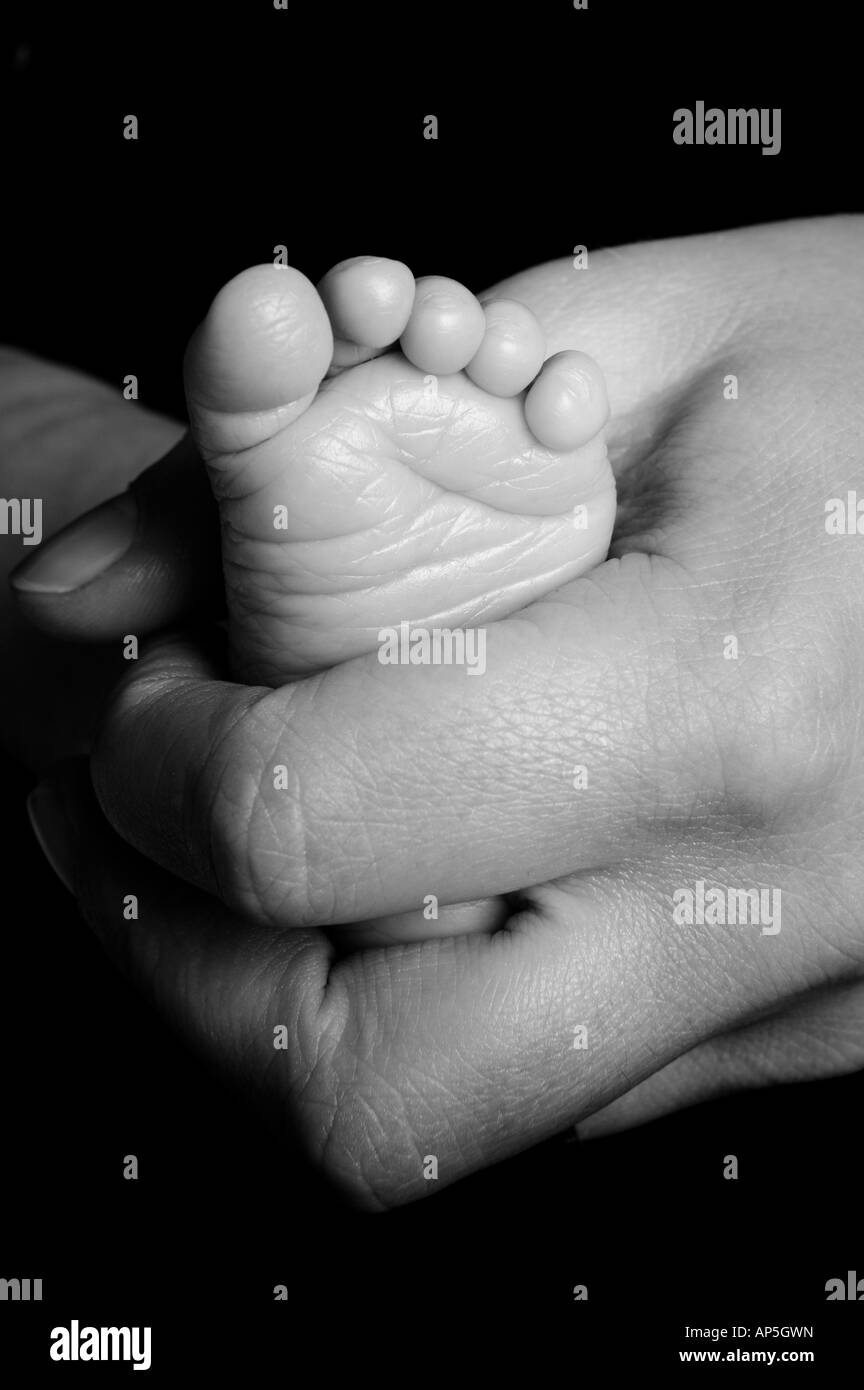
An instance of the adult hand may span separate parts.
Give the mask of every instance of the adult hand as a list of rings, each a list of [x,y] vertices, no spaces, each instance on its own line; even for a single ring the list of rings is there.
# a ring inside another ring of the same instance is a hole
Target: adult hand
[[[575,341],[599,361],[610,384],[621,514],[610,561],[487,633],[487,675],[471,683],[455,668],[389,668],[368,657],[282,690],[250,690],[213,678],[219,669],[187,639],[156,643],[111,706],[93,762],[94,785],[109,822],[148,859],[119,849],[77,781],[57,784],[79,833],[74,854],[83,909],[110,950],[224,1069],[254,1078],[279,1115],[294,1117],[317,1159],[360,1200],[387,1205],[427,1191],[422,1158],[434,1154],[445,1182],[594,1114],[593,1131],[644,1118],[724,1087],[838,1072],[862,1064],[861,838],[864,771],[860,742],[864,581],[857,534],[829,534],[825,505],[856,487],[864,455],[864,241],[861,220],[837,218],[595,254],[588,274],[553,265],[498,287],[538,311],[554,351]],[[444,903],[520,891],[505,932],[366,951],[338,961],[319,927],[416,909],[430,893]],[[729,893],[766,890],[761,924],[684,924],[679,900],[702,884]],[[123,920],[122,899],[139,896],[140,921]],[[273,766],[289,769],[290,791],[274,787]],[[272,1046],[278,1025],[285,1024],[285,1051]]]

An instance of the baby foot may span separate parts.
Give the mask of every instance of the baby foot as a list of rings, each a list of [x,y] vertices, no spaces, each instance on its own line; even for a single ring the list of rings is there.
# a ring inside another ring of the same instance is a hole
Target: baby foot
[[[186,351],[186,385],[192,428],[220,505],[232,662],[236,679],[273,686],[378,648],[378,630],[408,621],[413,627],[469,628],[506,616],[599,563],[606,555],[614,520],[615,490],[602,433],[608,410],[603,378],[594,360],[577,351],[558,353],[544,362],[545,338],[533,313],[513,300],[478,300],[460,284],[437,276],[415,280],[404,264],[360,257],[333,267],[317,289],[296,269],[263,264],[242,273],[222,288]]]

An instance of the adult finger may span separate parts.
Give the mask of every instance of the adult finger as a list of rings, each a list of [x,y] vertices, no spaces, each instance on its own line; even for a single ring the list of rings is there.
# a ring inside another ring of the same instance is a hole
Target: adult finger
[[[690,935],[670,933],[664,916],[645,912],[645,901],[601,880],[570,892],[567,918],[558,916],[542,893],[493,937],[471,936],[363,952],[338,961],[322,933],[246,929],[221,904],[177,882],[119,842],[101,816],[81,770],[61,773],[47,788],[59,801],[71,877],[85,915],[111,955],[185,1036],[225,1074],[264,1099],[281,1124],[298,1132],[309,1154],[356,1202],[379,1209],[413,1199],[550,1136],[622,1093],[700,1042],[764,1009],[764,992],[782,988],[799,947],[794,938],[746,936],[736,946],[738,988],[730,988],[729,949],[703,949]]]
[[[71,640],[102,642],[132,634],[139,637],[196,616],[220,614],[223,604],[218,518],[203,462],[186,434],[172,450],[138,477],[127,490],[70,523],[15,570],[10,579],[22,613],[40,630]]]
[[[113,699],[94,751],[94,784],[106,815],[121,835],[147,856],[255,919],[284,926],[334,925],[504,894],[581,869],[611,864],[663,838],[665,817],[682,814],[701,796],[721,795],[723,748],[708,701],[681,688],[676,643],[686,647],[692,618],[686,595],[671,570],[661,586],[662,616],[647,579],[650,565],[606,565],[572,587],[574,601],[541,603],[485,630],[485,672],[473,680],[464,666],[384,665],[371,655],[275,691],[212,680],[214,667],[181,638],[153,643]],[[691,753],[694,740],[710,754]]]
[[[864,986],[856,982],[815,992],[775,1016],[714,1037],[658,1071],[625,1094],[580,1122],[576,1129],[581,1140],[605,1137],[646,1123],[683,1108],[738,1091],[770,1085],[800,1083],[859,1070],[864,1064]]]

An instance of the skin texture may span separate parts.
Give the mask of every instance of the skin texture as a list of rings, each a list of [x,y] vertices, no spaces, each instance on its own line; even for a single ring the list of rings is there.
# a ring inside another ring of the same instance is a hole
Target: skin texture
[[[111,704],[92,763],[98,805],[79,766],[53,782],[72,819],[80,907],[110,952],[188,1039],[302,1136],[312,1157],[357,1202],[373,1209],[410,1200],[580,1121],[586,1133],[608,1132],[729,1088],[842,1073],[864,1062],[861,830],[864,795],[861,538],[827,535],[824,503],[861,483],[863,450],[864,244],[862,220],[845,217],[598,253],[586,275],[562,263],[527,272],[495,290],[534,309],[552,351],[564,348],[575,316],[609,384],[621,514],[609,561],[489,631],[487,676],[467,694],[448,677],[383,682],[365,659],[266,695],[214,679],[219,665],[188,637],[156,641]],[[336,956],[321,926],[416,908],[427,891],[448,902],[515,892],[506,930]],[[782,932],[673,924],[672,893],[697,882],[783,890]],[[292,796],[274,800],[263,772],[279,761],[292,768]],[[117,896],[134,890],[147,905],[139,924],[117,920]],[[439,1184],[423,1182],[422,1155],[438,1155]],[[274,1055],[271,1028],[285,1023],[290,1047]],[[723,399],[727,375],[738,376],[738,400]],[[586,1027],[588,1047],[573,1049],[573,1027]],[[738,659],[723,658],[727,635],[738,638]],[[97,586],[110,612],[111,575]],[[582,766],[589,782],[575,790],[572,770]]]

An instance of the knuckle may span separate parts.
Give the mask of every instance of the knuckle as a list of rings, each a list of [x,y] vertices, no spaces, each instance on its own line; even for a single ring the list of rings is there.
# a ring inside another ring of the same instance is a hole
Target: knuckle
[[[849,743],[843,731],[853,709],[860,708],[859,686],[853,679],[841,649],[833,642],[792,648],[776,641],[747,663],[717,718],[725,794],[732,806],[740,806],[771,827],[790,820],[806,806],[810,815],[814,798],[824,796],[837,782],[845,760],[842,749]]]
[[[125,832],[128,839],[135,799],[127,795],[126,777],[131,761],[153,745],[153,736],[162,716],[161,696],[164,683],[148,664],[136,669],[126,672],[109,695],[94,734],[91,752],[91,765],[93,785],[103,811],[115,829]]]
[[[422,1176],[423,1161],[409,1128],[394,1106],[392,1093],[377,1080],[369,1077],[342,1092],[339,1102],[331,1111],[319,1153],[320,1166],[325,1178],[341,1191],[352,1204],[369,1211],[385,1211],[426,1195],[429,1189]]]
[[[295,1115],[306,1150],[322,1174],[353,1205],[368,1211],[384,1211],[425,1196],[439,1185],[424,1179],[425,1150],[418,1136],[412,1097],[430,1091],[428,1080],[418,1077],[407,1059],[398,1059],[399,1048],[373,996],[377,986],[370,986],[359,970],[349,965],[347,971],[332,971],[325,993],[326,1002],[311,1032],[306,1033],[304,1081],[296,1096]]]
[[[327,868],[327,837],[314,812],[315,799],[307,788],[308,755],[301,737],[293,732],[283,690],[276,704],[273,691],[257,699],[216,736],[190,800],[189,815],[206,823],[210,874],[225,902],[243,915],[277,926],[300,928],[328,923],[334,911],[334,889]]]

